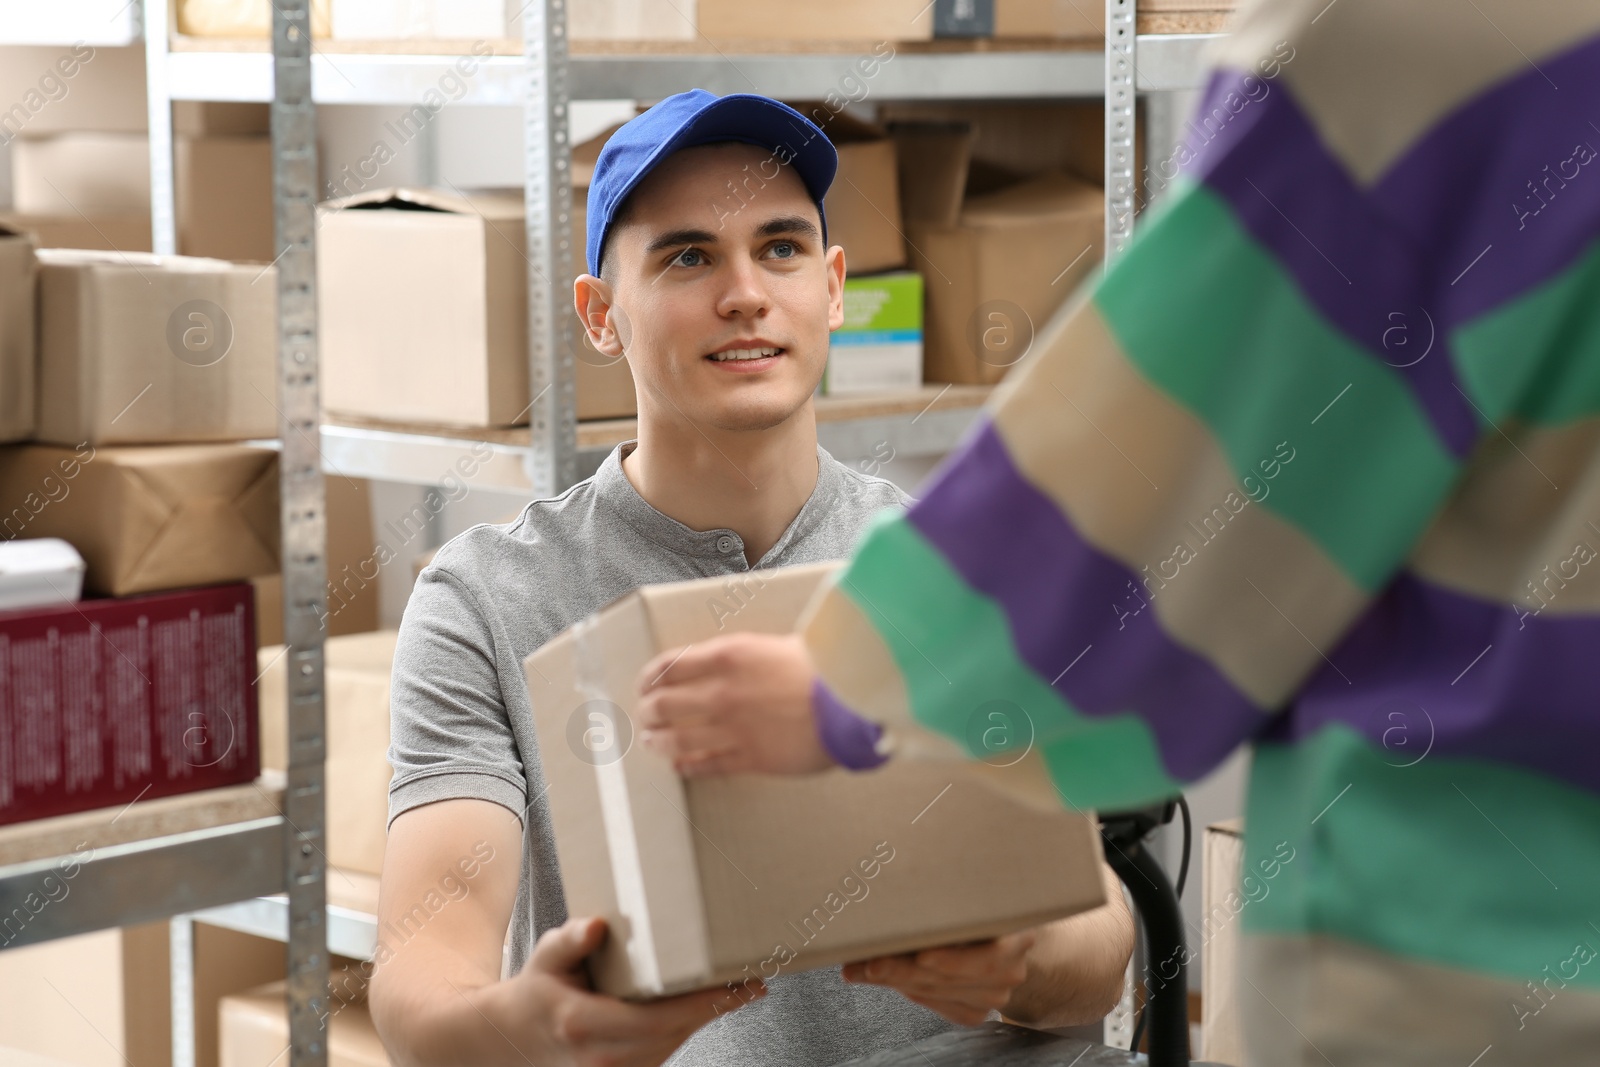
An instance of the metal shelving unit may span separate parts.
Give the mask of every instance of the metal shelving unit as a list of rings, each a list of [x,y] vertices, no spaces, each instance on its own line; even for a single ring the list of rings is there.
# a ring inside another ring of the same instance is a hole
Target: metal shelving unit
[[[322,854],[323,694],[321,633],[315,623],[325,587],[321,470],[427,485],[476,446],[476,486],[549,494],[591,473],[632,421],[577,424],[573,412],[570,324],[564,288],[530,284],[532,428],[472,434],[319,424],[314,293],[315,104],[413,104],[452,68],[457,54],[312,53],[307,0],[275,0],[273,48],[173,50],[169,0],[143,0],[148,73],[154,249],[175,251],[170,103],[174,100],[257,101],[274,105],[276,235],[279,244],[281,458],[286,635],[291,646],[291,751],[286,789],[256,790],[265,806],[212,813],[217,824],[102,843],[81,860],[70,899],[42,911],[12,945],[173,916],[174,1064],[192,1065],[192,923],[207,922],[287,942],[293,1067],[321,1067],[327,1061],[318,1026],[330,951],[366,958],[376,945],[377,921],[370,914],[326,903]],[[570,278],[567,106],[571,99],[654,99],[692,87],[798,98],[824,96],[857,58],[852,54],[567,54],[565,0],[530,6],[522,55],[488,56],[456,104],[523,106],[527,120],[528,257],[550,278]],[[1107,49],[898,53],[873,81],[876,99],[989,99],[1103,97],[1106,103],[1107,257],[1120,253],[1133,224],[1134,101],[1139,93],[1199,87],[1206,34],[1137,35],[1136,0],[1107,0]],[[904,405],[825,403],[819,406],[819,437],[839,457],[866,456],[881,443],[906,456],[946,451],[972,423],[987,389],[934,386]],[[68,856],[0,854],[0,914],[7,914]],[[132,44],[138,32],[137,8],[130,20],[114,22],[94,44]],[[1106,1023],[1107,1042],[1129,1038],[1127,1002]],[[81,39],[81,28],[67,28],[61,41]]]
[[[332,917],[324,904],[324,699],[322,618],[326,599],[324,499],[320,456],[315,304],[314,215],[317,193],[308,0],[273,0],[273,48],[254,57],[267,73],[273,112],[275,221],[278,247],[279,352],[278,369],[280,521],[286,640],[290,647],[290,749],[286,779],[267,774],[254,783],[157,800],[136,800],[119,811],[84,812],[0,830],[0,915],[29,914],[31,919],[6,938],[6,948],[178,916],[276,894],[284,915],[279,936],[287,945],[292,1067],[326,1067],[320,1019],[328,982],[327,931]],[[141,26],[163,28],[145,35],[147,56],[165,56],[169,13],[166,0],[95,0],[75,7],[29,9],[25,32],[9,32],[1,43],[114,46],[138,44]],[[151,154],[165,157],[168,166],[155,169],[156,234],[172,231],[171,120],[163,61],[149,66]],[[173,921],[173,1065],[193,1064],[191,924]],[[58,879],[69,880],[71,891],[38,910],[25,904]]]
[[[567,53],[564,0],[530,5],[523,54],[485,56],[453,105],[522,105],[526,115],[528,258],[550,278],[573,276],[565,229],[568,212],[566,109],[570,99],[653,99],[698,86],[719,93],[755,90],[781,98],[825,97],[859,58],[855,53],[627,54]],[[609,448],[587,443],[573,416],[570,315],[566,314],[566,293],[533,283],[530,287],[532,430],[462,435],[440,430],[334,424],[321,427],[325,470],[352,476],[430,485],[477,446],[475,486],[550,496],[593,471]],[[1135,93],[1198,87],[1207,33],[1133,36],[1134,0],[1115,0],[1107,25],[1129,27],[1124,45],[1110,49],[1126,66],[1107,65],[1107,51],[1077,48],[968,52],[920,52],[903,49],[873,77],[874,100],[975,100],[1110,97],[1107,79],[1125,75],[1122,186],[1107,171],[1108,220],[1121,219],[1123,229],[1106,247],[1119,248],[1130,226],[1133,182],[1131,116]],[[154,248],[174,250],[170,125],[159,126],[154,112],[171,100],[267,101],[272,93],[271,55],[243,44],[188,42],[176,49],[164,34],[146,35],[150,83]],[[459,41],[428,55],[329,51],[325,42],[311,58],[311,98],[321,104],[413,105],[451,71],[467,45]],[[948,451],[976,418],[982,396],[973,396],[963,407],[923,414],[919,403],[853,423],[843,419],[819,425],[823,446],[844,460],[866,457],[883,445],[906,457]],[[155,22],[168,0],[147,0],[147,25]],[[1123,189],[1114,204],[1108,190]]]

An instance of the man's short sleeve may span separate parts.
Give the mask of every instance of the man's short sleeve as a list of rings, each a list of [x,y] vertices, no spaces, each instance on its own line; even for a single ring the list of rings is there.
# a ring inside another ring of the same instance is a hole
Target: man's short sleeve
[[[413,807],[448,799],[480,799],[498,803],[521,817],[527,802],[524,770],[503,699],[494,632],[475,595],[454,573],[432,565],[421,573],[406,609],[400,629],[391,682],[391,742],[388,756],[394,772],[389,791],[389,822]]]

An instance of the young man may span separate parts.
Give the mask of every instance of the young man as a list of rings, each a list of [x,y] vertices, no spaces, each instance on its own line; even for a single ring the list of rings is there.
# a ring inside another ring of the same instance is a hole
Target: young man
[[[1040,1026],[1097,1020],[1115,1001],[1132,944],[1131,921],[1111,879],[1113,905],[996,941],[851,967],[849,985],[832,969],[781,976],[749,1007],[720,988],[640,1006],[589,991],[583,961],[606,936],[603,920],[566,914],[521,660],[587,614],[640,585],[841,557],[874,512],[906,503],[892,484],[850,470],[817,448],[811,398],[842,315],[843,251],[827,245],[820,203],[836,167],[833,148],[814,124],[774,100],[693,92],[665,100],[615,133],[597,163],[589,198],[588,273],[575,283],[576,308],[597,351],[629,359],[639,393],[639,438],[613,452],[596,475],[552,500],[535,501],[508,526],[478,526],[447,544],[421,576],[405,615],[394,669],[391,823],[380,905],[383,936],[371,1010],[397,1064],[660,1063],[686,1044],[675,1062],[699,1064],[829,1064],[984,1019],[991,1009]],[[507,920],[511,923],[509,979],[500,980]]]

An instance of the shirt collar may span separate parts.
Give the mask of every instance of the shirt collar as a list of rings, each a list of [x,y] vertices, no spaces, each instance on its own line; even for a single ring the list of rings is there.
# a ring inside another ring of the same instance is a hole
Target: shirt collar
[[[745,569],[743,540],[739,535],[727,527],[696,531],[656,509],[641,496],[623,471],[622,461],[638,444],[632,440],[617,445],[601,464],[593,479],[599,500],[639,534],[669,550],[704,559],[729,561],[736,569]],[[819,445],[817,449],[818,477],[812,493],[783,534],[755,566],[776,566],[790,549],[819,527],[841,494],[842,484],[839,464]]]

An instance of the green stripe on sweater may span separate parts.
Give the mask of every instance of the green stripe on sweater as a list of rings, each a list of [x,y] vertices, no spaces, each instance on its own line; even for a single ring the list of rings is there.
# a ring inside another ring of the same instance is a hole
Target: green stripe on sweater
[[[1179,787],[1165,772],[1151,731],[1137,715],[1089,719],[1068,705],[1022,661],[1011,642],[1009,625],[999,604],[972,589],[903,516],[877,522],[862,543],[838,587],[855,602],[889,647],[904,679],[916,719],[928,728],[954,738],[971,752],[986,723],[985,709],[1000,700],[1021,708],[1032,722],[1035,742],[1062,796],[1074,807],[1122,807],[1172,795]]]
[[[1581,941],[1600,951],[1600,906],[1600,797],[1543,775],[1481,760],[1428,755],[1411,767],[1402,765],[1415,757],[1376,747],[1343,725],[1332,725],[1296,745],[1262,744],[1256,752],[1246,819],[1246,870],[1256,871],[1284,841],[1294,852],[1260,898],[1243,909],[1244,929],[1263,933],[1335,935],[1401,956],[1526,981],[1560,968]],[[1569,979],[1577,985],[1600,989],[1600,958]]]
[[[1094,298],[1126,354],[1150,382],[1194,413],[1215,434],[1242,484],[1277,514],[1306,532],[1359,586],[1376,590],[1406,555],[1456,477],[1457,467],[1398,373],[1333,329],[1305,299],[1268,253],[1239,226],[1225,203],[1203,187],[1189,185],[1145,230],[1116,269],[1108,273]],[[1276,468],[1271,465],[1280,446],[1293,450],[1293,460]],[[1262,462],[1277,477],[1263,478]]]

